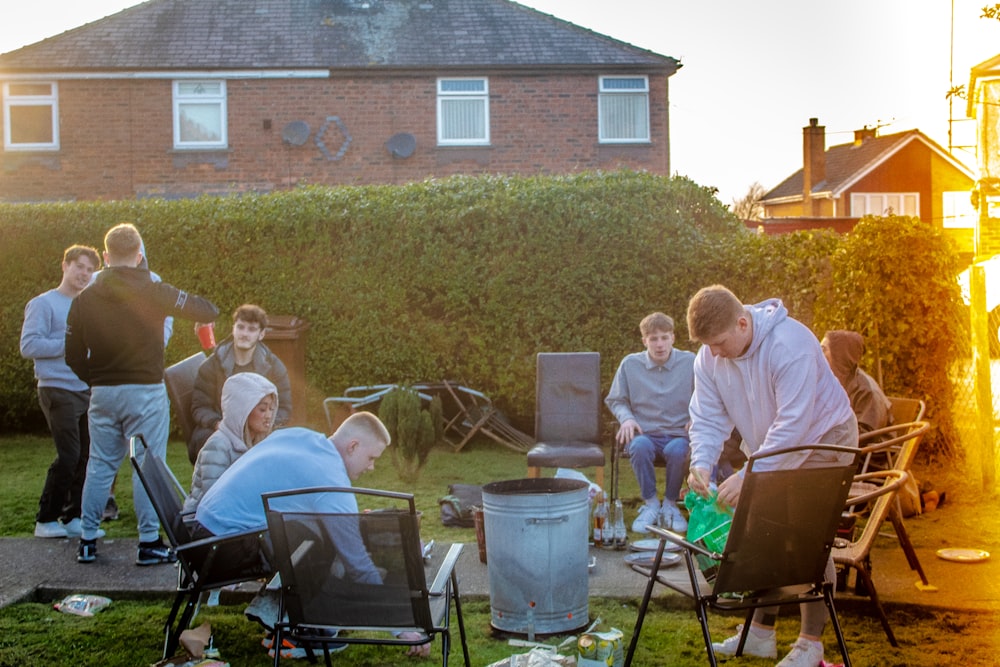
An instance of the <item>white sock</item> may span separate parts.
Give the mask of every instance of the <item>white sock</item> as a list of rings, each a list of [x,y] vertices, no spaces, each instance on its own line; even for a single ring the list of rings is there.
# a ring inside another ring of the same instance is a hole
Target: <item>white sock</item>
[[[752,634],[756,637],[762,639],[767,638],[773,636],[775,632],[774,628],[765,628],[754,625],[751,625],[750,632]]]

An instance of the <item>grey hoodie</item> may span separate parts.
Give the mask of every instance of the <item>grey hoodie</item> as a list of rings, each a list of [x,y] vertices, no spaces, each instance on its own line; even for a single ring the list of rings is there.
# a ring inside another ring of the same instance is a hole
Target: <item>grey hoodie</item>
[[[218,429],[210,436],[198,455],[193,472],[191,492],[184,504],[184,512],[193,512],[204,495],[225,471],[243,454],[269,434],[264,434],[252,437],[247,426],[248,417],[261,400],[270,395],[274,397],[274,414],[277,415],[278,399],[276,386],[262,375],[250,372],[235,374],[227,379],[222,389],[222,419]]]
[[[746,308],[754,323],[751,345],[742,356],[732,359],[713,356],[708,346],[703,346],[697,354],[694,366],[695,387],[690,406],[691,466],[711,470],[718,460],[724,443],[735,426],[743,438],[742,450],[749,456],[761,448],[777,449],[820,442],[823,435],[835,427],[855,419],[846,393],[832,372],[815,335],[801,323],[791,318],[779,299],[771,299]],[[770,458],[762,462],[760,469],[787,469],[802,466],[806,454]]]

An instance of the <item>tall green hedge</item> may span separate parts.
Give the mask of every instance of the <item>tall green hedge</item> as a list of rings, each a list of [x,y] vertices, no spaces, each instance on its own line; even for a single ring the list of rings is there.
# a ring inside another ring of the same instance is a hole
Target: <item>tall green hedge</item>
[[[543,350],[596,350],[602,353],[602,376],[607,384],[622,354],[641,348],[637,323],[648,311],[663,310],[678,321],[678,346],[692,349],[684,320],[688,297],[705,284],[725,283],[748,303],[770,296],[782,296],[795,317],[813,325],[818,295],[834,289],[834,262],[846,241],[830,233],[764,237],[748,232],[707,188],[684,179],[621,171],[556,177],[457,177],[408,185],[304,189],[266,195],[172,201],[155,200],[43,205],[0,205],[0,257],[7,272],[6,289],[0,299],[0,425],[9,430],[40,425],[29,362],[18,357],[18,337],[25,301],[58,282],[61,251],[73,242],[100,246],[107,227],[122,221],[133,221],[143,234],[151,268],[169,282],[212,299],[223,311],[216,334],[226,334],[232,309],[244,302],[258,303],[271,313],[294,315],[309,321],[306,366],[311,395],[310,417],[319,418],[318,398],[341,393],[348,385],[453,380],[487,393],[516,423],[530,431],[534,398],[534,355]],[[167,353],[170,363],[199,349],[190,325],[179,321]]]

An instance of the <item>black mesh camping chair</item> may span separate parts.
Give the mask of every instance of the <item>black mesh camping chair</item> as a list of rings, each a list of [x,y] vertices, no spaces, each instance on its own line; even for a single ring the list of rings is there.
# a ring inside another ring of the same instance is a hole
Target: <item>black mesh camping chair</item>
[[[130,461],[156,512],[168,541],[176,553],[179,565],[176,593],[165,627],[164,658],[172,657],[178,645],[180,635],[189,625],[195,614],[202,593],[228,585],[267,577],[271,573],[263,552],[266,530],[257,530],[230,536],[193,540],[190,529],[182,512],[186,492],[163,460],[149,452],[143,435],[139,434],[130,439]]]
[[[439,634],[441,642],[442,665],[447,665],[450,649],[450,613],[453,602],[466,666],[470,664],[455,567],[463,545],[452,544],[428,586],[420,540],[418,520],[412,494],[356,488],[324,487],[264,494],[263,499],[276,568],[281,577],[279,622],[275,624],[275,646],[281,646],[284,638],[293,638],[308,650],[319,646],[329,667],[330,653],[323,649],[333,643],[385,644],[411,646],[425,643]],[[353,513],[324,512],[324,502],[340,494],[353,494],[365,503],[401,502],[405,508]],[[420,632],[428,638],[415,641],[397,636],[403,632]],[[274,665],[278,665],[280,652],[276,652]],[[341,631],[338,637],[331,630]]]
[[[651,567],[632,566],[649,578],[625,662],[626,666],[631,664],[654,585],[659,583],[694,599],[708,654],[709,664],[714,667],[717,663],[709,630],[707,613],[710,608],[722,611],[746,610],[743,641],[756,608],[793,603],[824,603],[828,609],[845,667],[851,667],[847,649],[833,602],[833,583],[824,582],[824,575],[843,507],[849,492],[856,467],[854,460],[843,466],[754,471],[755,464],[768,457],[795,451],[820,449],[855,454],[857,449],[830,445],[808,445],[767,452],[759,452],[749,459],[740,496],[723,553],[715,553],[688,541],[681,535],[655,527],[649,530],[661,539]],[[667,541],[679,546],[688,570],[690,586],[660,574],[660,564]],[[718,561],[713,581],[706,584],[698,557]]]

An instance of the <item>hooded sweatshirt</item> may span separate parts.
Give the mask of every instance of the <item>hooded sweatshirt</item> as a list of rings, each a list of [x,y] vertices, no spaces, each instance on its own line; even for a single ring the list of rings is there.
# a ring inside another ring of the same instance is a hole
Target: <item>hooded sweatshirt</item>
[[[271,395],[274,400],[274,413],[277,414],[278,400],[277,390],[274,384],[259,374],[247,372],[231,376],[224,384],[221,399],[223,416],[218,429],[208,439],[198,455],[192,477],[191,492],[184,504],[184,512],[194,512],[205,493],[232,464],[252,447],[266,437],[268,433],[252,435],[247,425],[249,415],[264,398]]]
[[[856,332],[843,330],[827,331],[825,339],[832,371],[845,390],[858,421],[859,432],[864,433],[891,425],[891,405],[876,381],[857,366],[864,352],[864,342],[862,336]]]
[[[162,383],[164,375],[164,319],[168,316],[202,322],[213,322],[218,316],[218,309],[204,298],[188,293],[166,283],[153,281],[148,270],[121,266],[102,270],[96,281],[81,292],[72,302],[67,318],[65,354],[67,364],[81,380],[92,386],[149,385]]]
[[[748,456],[761,449],[777,449],[821,442],[822,436],[832,429],[854,419],[847,395],[833,374],[816,337],[807,327],[790,317],[780,299],[771,299],[746,308],[753,327],[751,343],[742,356],[732,359],[714,356],[707,345],[701,347],[694,363],[695,387],[690,406],[691,466],[710,470],[718,461],[724,444],[735,426],[743,438],[742,449]],[[808,459],[808,452],[763,459],[757,469],[764,470],[798,468]]]

